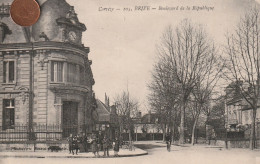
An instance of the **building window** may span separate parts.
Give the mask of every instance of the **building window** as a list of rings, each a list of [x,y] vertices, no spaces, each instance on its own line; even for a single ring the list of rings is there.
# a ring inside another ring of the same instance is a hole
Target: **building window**
[[[68,63],[56,61],[52,61],[54,62],[51,62],[51,81],[54,82],[66,82],[64,81],[71,83],[84,84],[84,68],[83,66],[72,63]]]
[[[3,64],[3,82],[6,83],[14,83],[15,81],[15,62],[13,61],[4,61]]]
[[[79,72],[80,78],[79,76],[80,80],[80,84],[82,84],[83,86],[84,82],[84,77],[85,79],[84,74],[84,68],[85,67],[81,66],[80,65],[79,70],[80,74]]]
[[[3,102],[3,119],[2,117],[3,122],[2,125],[3,123],[3,127],[4,131],[6,129],[14,129],[15,121],[15,108],[14,99],[4,99]]]
[[[62,82],[64,81],[63,78],[64,80],[63,76],[63,72],[64,68],[63,70],[64,63],[63,62],[59,62],[55,61],[51,63],[51,81],[54,82]]]
[[[77,74],[78,76],[76,64],[68,63],[67,66],[67,72],[68,70],[67,75],[67,79],[68,77],[67,81],[72,83],[76,83],[77,79]]]

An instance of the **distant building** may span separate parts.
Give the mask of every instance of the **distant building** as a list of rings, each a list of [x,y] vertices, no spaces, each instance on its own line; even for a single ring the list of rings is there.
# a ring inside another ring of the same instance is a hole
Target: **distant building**
[[[163,132],[161,127],[159,123],[158,116],[150,111],[150,112],[142,116],[141,111],[136,118],[133,118],[135,130],[134,128],[134,140],[162,140],[163,138]]]
[[[119,129],[118,116],[116,111],[116,107],[114,105],[110,106],[107,97],[106,98],[106,104],[97,99],[96,102],[97,106],[96,110],[97,116],[98,119],[95,122],[96,128],[93,130],[97,132],[95,133],[102,132],[104,136],[105,135],[112,139],[114,139],[117,134],[119,133]]]
[[[231,83],[225,90],[226,94],[225,113],[225,126],[227,130],[228,137],[231,138],[249,138],[250,134],[250,129],[252,121],[252,109],[250,105],[248,103],[243,97],[240,93],[236,83]],[[258,107],[257,112],[256,120],[257,132],[257,138],[260,138],[260,107]]]

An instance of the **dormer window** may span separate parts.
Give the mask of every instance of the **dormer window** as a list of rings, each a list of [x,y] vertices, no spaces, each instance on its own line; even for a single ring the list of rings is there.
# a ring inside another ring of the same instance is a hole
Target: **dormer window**
[[[2,22],[0,22],[0,43],[3,43],[6,36],[7,35],[8,35],[12,34],[12,32],[6,24]]]

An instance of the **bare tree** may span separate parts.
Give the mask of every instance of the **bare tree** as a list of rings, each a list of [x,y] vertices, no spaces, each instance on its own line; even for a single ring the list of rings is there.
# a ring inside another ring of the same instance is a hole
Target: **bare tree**
[[[119,119],[120,127],[121,130],[125,130],[129,134],[129,138],[130,150],[132,147],[132,136],[131,131],[133,130],[134,126],[134,124],[132,118],[136,117],[139,111],[139,102],[130,96],[128,91],[124,91],[116,97],[115,100],[117,108],[118,116],[120,117]]]
[[[165,138],[165,134],[171,132],[172,135],[175,136],[178,122],[177,117],[179,111],[177,107],[178,105],[178,99],[179,95],[178,93],[178,89],[176,85],[176,81],[172,75],[172,74],[168,68],[164,65],[163,61],[159,58],[158,62],[154,65],[154,68],[152,74],[152,81],[148,86],[151,92],[148,98],[149,100],[150,105],[153,111],[156,111],[156,113],[159,118],[159,122],[163,131],[163,141]],[[174,137],[171,138],[174,140]]]
[[[185,114],[185,110],[187,105],[188,99],[197,82],[207,77],[209,69],[208,68],[211,61],[212,55],[215,55],[215,50],[214,46],[203,28],[199,25],[193,24],[188,20],[185,19],[177,26],[175,30],[170,26],[163,34],[162,38],[161,43],[158,47],[158,54],[165,66],[170,71],[176,82],[180,91],[179,97],[180,103],[180,113],[181,117],[180,126],[180,137],[179,141],[181,144],[184,143],[184,136]]]
[[[192,109],[193,122],[191,138],[191,144],[194,145],[195,136],[195,132],[199,118],[202,112],[207,111],[210,106],[209,104],[210,102],[210,96],[209,92],[201,90],[195,90],[197,91],[193,91],[193,100],[190,100],[193,102],[191,102],[193,106],[191,107]]]
[[[194,109],[194,120],[192,132],[192,137],[191,142],[193,146],[194,144],[194,136],[197,122],[202,111],[208,118],[208,117],[210,113],[210,106],[211,98],[212,98],[214,94],[214,90],[216,87],[217,83],[222,76],[222,72],[224,67],[224,65],[221,61],[219,56],[217,56],[214,49],[212,49],[212,53],[208,55],[208,63],[207,67],[204,68],[203,77],[204,78],[198,78],[198,80],[195,84],[195,86],[193,90],[192,91],[192,95],[194,102],[195,100]]]
[[[226,52],[228,56],[227,65],[227,78],[231,81],[236,84],[240,91],[240,93],[244,99],[250,106],[252,109],[252,118],[250,142],[250,148],[253,149],[255,148],[255,129],[256,113],[259,105],[260,87],[260,50],[260,28],[259,9],[256,5],[247,13],[241,18],[239,23],[236,27],[236,29],[233,34],[229,34],[227,37],[227,41]]]

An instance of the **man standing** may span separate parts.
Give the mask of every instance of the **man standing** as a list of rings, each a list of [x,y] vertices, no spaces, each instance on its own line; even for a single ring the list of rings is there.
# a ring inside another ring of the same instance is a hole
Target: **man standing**
[[[92,146],[92,151],[95,157],[99,157],[99,155],[98,150],[99,152],[97,144],[97,138],[95,134],[93,132],[92,136],[93,137],[89,140]]]
[[[105,156],[109,157],[109,149],[110,143],[109,139],[105,134],[103,141],[103,146],[104,154],[104,158]]]
[[[71,154],[72,150],[72,146],[73,138],[71,133],[70,135],[67,139],[69,146],[69,154]]]
[[[87,152],[88,150],[87,146],[88,142],[88,139],[86,134],[84,132],[82,138],[82,139],[81,143],[82,142],[84,150],[84,152]]]
[[[117,136],[115,139],[114,145],[113,143],[114,147],[114,156],[117,157],[118,157],[119,147],[119,143],[120,145],[119,140]]]
[[[165,139],[166,139],[167,149],[169,153],[171,150],[171,143],[172,139],[171,141],[171,136],[168,132]]]
[[[103,137],[101,131],[99,131],[99,133],[97,137],[97,143],[99,151],[102,151],[103,149],[102,143],[103,141]]]
[[[79,136],[77,135],[75,135],[72,140],[72,153],[74,156],[74,148],[76,151],[76,155],[78,155],[79,145]]]

